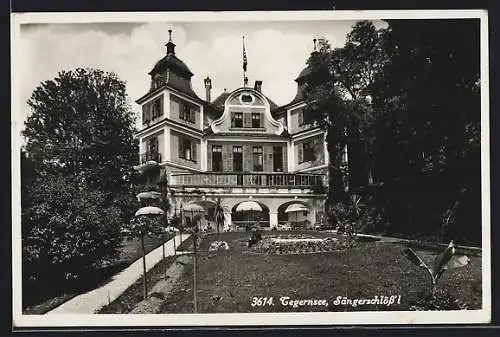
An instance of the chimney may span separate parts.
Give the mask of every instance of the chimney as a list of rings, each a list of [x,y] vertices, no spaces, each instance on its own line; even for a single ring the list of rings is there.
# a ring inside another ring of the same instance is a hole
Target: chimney
[[[207,76],[204,80],[204,83],[206,91],[206,100],[207,102],[211,102],[211,91],[212,87],[211,80],[208,75]]]
[[[172,41],[172,30],[170,29],[168,30],[169,34],[169,40],[167,44],[166,43],[167,51],[167,55],[171,55],[169,54],[175,55],[175,46],[176,46]]]
[[[256,80],[255,82],[254,89],[260,92],[261,92],[262,88],[262,81],[258,81]]]

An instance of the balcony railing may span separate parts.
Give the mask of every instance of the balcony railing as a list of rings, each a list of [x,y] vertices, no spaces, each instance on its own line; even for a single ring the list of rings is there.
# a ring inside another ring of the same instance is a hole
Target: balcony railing
[[[292,188],[300,188],[325,187],[325,175],[319,174],[304,174],[270,173],[233,173],[200,173],[188,174],[182,173],[176,174],[172,174],[170,185],[175,186],[204,187],[254,187],[267,188],[271,187]]]
[[[140,155],[140,163],[143,164],[148,161],[155,161],[159,163],[161,163],[161,154],[157,152],[145,152]]]

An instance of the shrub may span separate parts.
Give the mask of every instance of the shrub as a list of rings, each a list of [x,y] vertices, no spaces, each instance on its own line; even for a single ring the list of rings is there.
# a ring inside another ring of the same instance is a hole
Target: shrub
[[[211,252],[220,251],[229,250],[229,246],[227,242],[225,241],[213,241],[210,245],[208,251]]]
[[[76,278],[85,271],[98,266],[107,261],[113,260],[117,257],[122,238],[120,234],[121,220],[121,211],[110,196],[96,190],[80,189],[77,184],[71,178],[59,176],[53,176],[40,178],[30,186],[30,202],[24,206],[22,217],[23,251],[23,278],[29,283],[43,279],[50,279],[55,285],[59,281]]]

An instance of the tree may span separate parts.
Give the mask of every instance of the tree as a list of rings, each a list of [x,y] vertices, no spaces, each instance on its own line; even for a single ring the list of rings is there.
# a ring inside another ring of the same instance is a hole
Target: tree
[[[33,92],[28,102],[32,112],[27,119],[23,133],[26,139],[25,149],[36,165],[37,172],[55,172],[65,175],[72,175],[82,186],[117,193],[129,185],[134,173],[133,167],[137,162],[137,141],[133,139],[134,129],[134,118],[127,101],[124,82],[113,73],[105,73],[99,70],[78,68],[70,71],[61,71],[56,78],[41,83]]]
[[[373,125],[375,118],[371,103],[371,87],[376,77],[382,70],[388,58],[383,47],[385,29],[378,29],[369,21],[360,21],[355,24],[347,37],[344,47],[331,50],[328,40],[320,39],[319,44],[319,52],[312,55],[308,62],[309,66],[316,70],[312,71],[325,73],[327,78],[320,81],[316,79],[310,80],[306,92],[307,100],[312,111],[308,114],[308,118],[317,122],[327,121],[328,142],[336,145],[331,147],[333,158],[343,178],[346,191],[348,187],[357,188],[374,182],[373,171]],[[343,158],[346,146],[349,154],[349,169],[343,167],[348,163],[343,163]]]
[[[448,228],[448,234],[465,239],[480,238],[480,113],[479,70],[479,20],[390,20],[384,47],[390,59],[372,86],[374,109],[378,115],[376,126],[377,141],[374,148],[379,162],[375,167],[376,175],[384,182],[383,197],[391,222],[402,224],[393,230],[406,232],[416,230],[423,234],[439,236],[443,219],[450,219],[446,215],[450,209],[457,213],[453,227]]]
[[[62,279],[69,273],[77,275],[80,270],[97,267],[105,261],[114,259],[121,242],[119,234],[122,224],[129,221],[137,204],[135,197],[125,191],[134,190],[133,167],[137,162],[137,143],[134,139],[134,119],[125,95],[125,83],[114,74],[92,69],[78,69],[70,71],[61,71],[55,79],[44,81],[34,90],[28,102],[32,111],[26,122],[23,134],[26,140],[24,157],[21,169],[23,173],[22,187],[23,191],[23,247],[24,275],[29,278],[49,277],[53,280]]]
[[[368,207],[382,210],[384,227],[394,234],[436,236],[443,230],[442,241],[461,238],[474,241],[480,239],[480,118],[479,63],[479,19],[464,20],[388,20],[388,28],[376,30],[369,22],[358,22],[349,33],[344,47],[332,50],[326,40],[320,40],[319,51],[312,54],[308,61],[314,75],[307,80],[305,95],[310,108],[306,117],[323,125],[328,132],[328,148],[334,168],[330,175],[330,186],[346,186],[362,195]],[[338,189],[330,188],[329,206],[340,200],[346,204],[350,198]],[[347,148],[349,156],[348,167],[342,160],[343,151]]]

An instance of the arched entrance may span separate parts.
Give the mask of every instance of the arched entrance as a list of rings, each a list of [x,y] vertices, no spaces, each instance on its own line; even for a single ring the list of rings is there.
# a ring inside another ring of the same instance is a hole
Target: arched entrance
[[[216,229],[216,225],[215,221],[214,216],[215,203],[211,201],[207,200],[199,200],[195,201],[192,201],[184,205],[185,210],[183,212],[184,221],[185,227],[192,227],[197,225],[201,231],[212,231]],[[201,206],[203,210],[201,211],[189,211],[189,204],[193,204]]]
[[[235,229],[243,229],[250,228],[253,226],[265,227],[269,227],[269,208],[264,204],[257,201],[253,200],[251,201],[244,201],[237,204],[232,207],[231,212],[231,217],[233,226],[235,226]],[[256,203],[260,208],[260,210],[255,209],[250,203]]]
[[[307,203],[299,201],[294,200],[281,204],[278,208],[278,226],[289,226],[295,229],[305,229],[311,227],[310,212],[314,212],[311,208]]]

